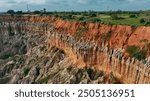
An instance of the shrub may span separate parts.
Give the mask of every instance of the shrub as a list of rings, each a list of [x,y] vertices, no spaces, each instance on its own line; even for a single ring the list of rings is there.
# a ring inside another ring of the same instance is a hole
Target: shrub
[[[98,23],[99,22],[100,24],[101,20],[102,19],[96,18],[91,18],[93,19],[88,19],[87,22]]]
[[[149,26],[150,25],[150,21],[147,21],[145,24],[145,26]]]
[[[140,21],[140,23],[145,23],[146,22],[144,18],[141,18]]]
[[[85,18],[86,17],[79,17],[79,21],[83,21]]]
[[[98,16],[94,13],[93,13],[89,16],[91,17],[95,17]]]
[[[130,55],[132,56],[139,51],[139,48],[136,46],[129,46],[127,50]]]
[[[132,29],[134,30],[139,26],[136,25],[131,25]]]
[[[150,18],[141,18],[140,21],[140,23],[144,24],[146,26],[150,25]]]
[[[12,56],[10,55],[12,54],[6,53],[4,54],[1,56],[0,55],[0,59],[4,59],[4,60]]]
[[[119,18],[117,14],[112,14],[111,16],[112,20],[118,20]]]
[[[72,17],[71,13],[70,15],[69,13],[68,18],[71,19]]]
[[[36,74],[37,76],[40,75],[40,68],[36,68]]]
[[[93,69],[89,68],[88,67],[87,72],[91,80],[94,80],[95,71]]]
[[[137,18],[137,15],[133,14],[128,17],[132,18]]]
[[[53,16],[58,17],[60,16],[57,14]]]
[[[26,76],[27,76],[30,70],[29,68],[24,68],[23,71],[23,75]]]
[[[82,16],[89,16],[89,14],[87,13],[83,13]]]
[[[140,51],[136,53],[132,56],[139,60],[141,60],[145,59],[145,54],[141,51]]]
[[[140,40],[141,44],[143,42],[144,43],[148,43],[148,39],[144,39]]]
[[[4,59],[3,60],[10,58],[8,57],[13,57],[15,54],[10,50],[8,51],[7,51],[0,53],[0,59]]]
[[[144,52],[139,49],[139,47],[132,45],[134,46],[129,46],[127,49],[128,52],[130,56],[134,57],[139,60],[141,60],[145,58],[145,56]]]
[[[102,21],[98,18],[95,18],[91,20],[93,23],[100,22]]]

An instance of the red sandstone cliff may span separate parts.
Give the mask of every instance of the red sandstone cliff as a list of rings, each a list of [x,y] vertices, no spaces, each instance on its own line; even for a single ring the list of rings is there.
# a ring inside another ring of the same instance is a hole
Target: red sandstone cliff
[[[10,17],[6,17],[0,18],[7,22],[8,21],[22,21],[27,23],[28,24],[23,24],[24,28],[26,31],[30,31],[34,33],[37,32],[41,34],[47,34],[51,37],[50,38],[48,42],[49,46],[56,46],[59,48],[63,49],[67,54],[71,60],[73,64],[77,65],[77,67],[81,67],[88,66],[98,70],[106,70],[104,71],[109,72],[113,71],[117,77],[121,78],[122,79],[127,83],[148,83],[149,81],[149,70],[144,64],[133,58],[129,58],[125,53],[127,52],[127,46],[135,45],[141,47],[141,48],[145,46],[146,45],[140,41],[144,39],[146,39],[148,44],[150,40],[150,27],[146,27],[142,26],[135,29],[130,26],[122,25],[115,25],[93,24],[95,23],[84,24],[80,22],[73,22],[65,20],[62,20],[58,18],[47,16],[42,17],[36,16],[25,16],[27,17],[14,18]],[[48,30],[50,25],[51,26],[55,29],[53,29],[49,32]],[[42,23],[42,27],[41,24],[37,25],[33,23],[37,23]],[[48,23],[48,26],[43,25]],[[73,40],[78,39],[77,42]],[[147,53],[147,58],[149,55],[149,53]],[[85,45],[88,43],[88,46]],[[77,36],[79,37],[81,38],[77,38]],[[118,57],[118,53],[119,51],[119,55]]]
[[[66,20],[57,19],[54,21],[54,25],[56,29],[60,32],[64,32],[68,33],[72,35],[75,35],[78,30],[83,27],[87,27],[85,32],[84,30],[83,33],[82,33],[84,37],[83,38],[87,40],[94,41],[99,44],[99,43],[103,41],[104,40],[101,40],[105,34],[110,33],[112,33],[109,35],[111,35],[109,39],[105,42],[107,46],[109,46],[113,48],[122,48],[126,49],[128,45],[129,46],[133,45],[137,46],[142,47],[146,44],[141,43],[141,40],[145,39],[149,42],[146,43],[149,43],[150,41],[150,27],[146,27],[142,26],[135,28],[130,27],[132,26],[122,25],[110,25],[98,24],[90,23],[84,26],[83,25],[82,23],[66,21]]]
[[[125,52],[127,52],[127,47],[130,46],[134,45],[139,47],[142,48],[144,47],[146,43],[148,43],[146,44],[150,43],[150,27],[140,26],[136,28],[132,28],[131,26],[123,25],[109,25],[94,23],[96,24],[92,23],[84,24],[80,22],[71,21],[63,20],[59,18],[48,16],[31,16],[17,17],[5,16],[1,16],[0,19],[2,19],[2,21],[15,21],[34,22],[43,22],[52,24],[57,31],[61,33],[67,33],[72,35],[73,36],[77,36],[77,32],[78,32],[82,35],[80,35],[80,39],[88,40],[94,42],[98,44],[105,43],[106,46],[114,48],[120,48],[125,49]],[[142,40],[146,40],[148,41],[145,43],[141,42]],[[147,52],[147,56],[149,56],[150,54],[149,52]],[[109,36],[106,35],[109,33]],[[148,50],[150,50],[149,48]],[[109,38],[106,38],[107,37]]]

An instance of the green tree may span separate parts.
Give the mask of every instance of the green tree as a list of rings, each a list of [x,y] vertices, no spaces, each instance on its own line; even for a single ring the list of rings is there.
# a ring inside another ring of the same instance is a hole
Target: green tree
[[[23,12],[21,11],[17,11],[16,14],[23,14]]]
[[[137,18],[137,15],[133,14],[128,17],[132,18]]]
[[[112,20],[118,20],[119,18],[117,14],[112,14],[111,16]]]
[[[41,14],[41,11],[36,10],[32,13],[37,14]]]
[[[146,22],[144,18],[141,18],[140,21],[140,23],[145,23]]]
[[[12,15],[16,13],[15,12],[14,10],[8,10],[7,13]]]
[[[98,16],[94,13],[90,14],[90,17],[94,17]]]

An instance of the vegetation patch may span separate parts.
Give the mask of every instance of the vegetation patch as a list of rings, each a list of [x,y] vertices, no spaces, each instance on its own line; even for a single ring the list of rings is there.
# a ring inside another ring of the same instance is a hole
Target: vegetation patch
[[[15,15],[19,16],[25,14],[34,14],[42,16],[48,15],[62,18],[62,19],[74,21],[87,22],[102,23],[106,24],[121,25],[127,25],[144,26],[150,26],[150,11],[120,11],[122,10],[114,11],[85,11],[81,12],[77,11],[57,12],[59,11],[50,12],[46,11],[45,7],[44,9],[40,10],[36,10],[29,13],[29,12],[18,11],[10,10],[7,11],[7,14],[9,14],[13,16]]]
[[[145,54],[142,50],[141,51],[139,47],[132,45],[134,46],[129,46],[127,50],[130,56],[131,56],[139,60],[145,59]]]
[[[132,18],[137,18],[137,15],[133,14],[128,17]]]
[[[145,26],[149,26],[150,24],[150,17],[145,17],[140,19],[140,23],[144,24]]]
[[[29,68],[23,68],[23,75],[26,76],[27,76],[30,70]]]
[[[104,71],[99,71],[99,73],[98,71],[94,77],[95,80],[99,78],[97,77],[101,77],[104,76]]]
[[[101,19],[96,17],[97,18],[91,18],[84,21],[88,22],[97,23],[101,23]]]
[[[0,84],[5,84],[10,80],[12,79],[9,77],[3,77],[5,78],[0,78]]]
[[[4,59],[3,60],[10,58],[8,57],[11,57],[15,55],[11,53],[7,51],[8,52],[5,52],[1,54],[0,55],[0,59]]]

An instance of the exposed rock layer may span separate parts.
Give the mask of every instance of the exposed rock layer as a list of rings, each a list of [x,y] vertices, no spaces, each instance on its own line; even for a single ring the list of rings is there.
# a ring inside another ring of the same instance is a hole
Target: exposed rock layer
[[[116,83],[114,76],[124,83],[150,83],[150,68],[149,64],[150,62],[149,57],[143,61],[139,61],[133,58],[129,57],[127,51],[127,46],[134,45],[142,47],[145,45],[139,42],[144,39],[150,41],[150,27],[140,27],[134,30],[131,26],[112,25],[105,25],[89,23],[90,24],[84,25],[83,23],[71,22],[52,17],[24,17],[14,18],[4,16],[6,17],[0,17],[0,37],[1,35],[0,44],[0,63],[3,65],[0,65],[0,77],[1,77],[0,81],[4,83]],[[108,33],[109,36],[105,37]],[[147,53],[147,57],[150,55]],[[88,69],[88,67],[92,69]]]

